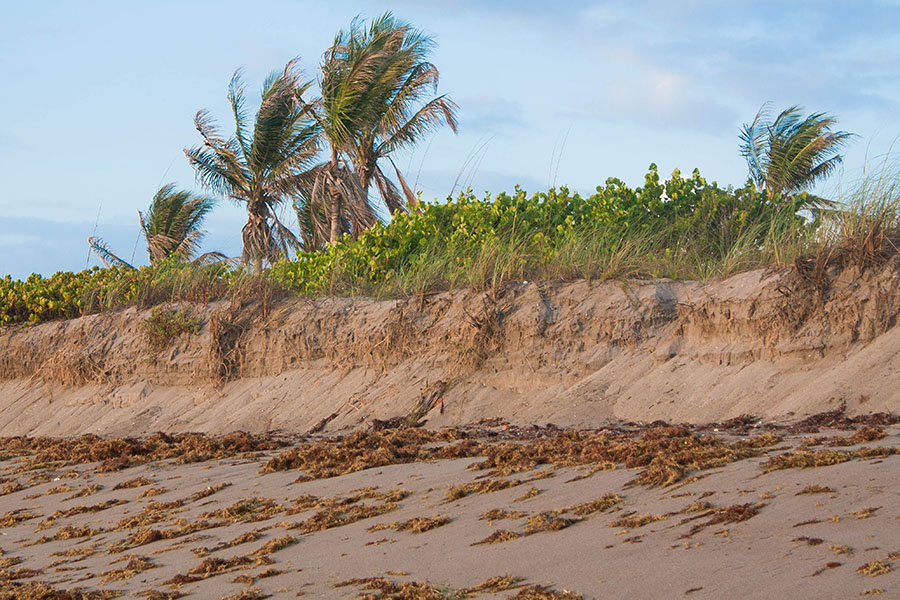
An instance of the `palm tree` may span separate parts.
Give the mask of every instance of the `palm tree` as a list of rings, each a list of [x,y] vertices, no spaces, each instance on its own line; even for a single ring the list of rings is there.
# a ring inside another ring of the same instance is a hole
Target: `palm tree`
[[[282,71],[271,74],[263,85],[261,104],[251,130],[245,104],[244,85],[238,70],[229,84],[228,98],[236,124],[235,136],[225,140],[206,109],[200,110],[195,117],[195,124],[204,144],[184,151],[190,163],[195,168],[198,181],[208,189],[246,207],[248,220],[242,231],[243,250],[242,262],[253,264],[258,272],[265,263],[272,263],[300,246],[296,236],[278,219],[277,210],[286,201],[307,195],[312,183],[309,170],[318,151],[318,127],[312,116],[313,105],[302,98],[312,83],[304,81],[296,66],[296,60],[291,60]]]
[[[147,242],[148,252],[151,264],[170,256],[183,260],[189,260],[195,256],[205,232],[200,229],[201,222],[216,204],[212,198],[194,195],[186,191],[175,191],[173,183],[162,187],[156,194],[146,214],[139,212],[141,227]]]
[[[218,253],[207,253],[195,259],[205,232],[200,229],[203,220],[215,205],[214,199],[195,195],[187,191],[176,191],[174,183],[170,183],[161,187],[156,193],[146,213],[138,211],[142,231],[146,241],[150,263],[154,264],[169,257],[184,261],[224,257]],[[92,236],[88,241],[92,250],[103,262],[106,266],[117,266],[134,267],[111,251],[102,239]]]
[[[362,185],[355,173],[347,164],[346,156],[351,150],[356,130],[368,119],[371,108],[367,102],[367,93],[374,82],[384,55],[373,47],[364,47],[353,43],[359,21],[353,20],[350,32],[339,31],[332,46],[326,51],[321,64],[319,83],[321,98],[317,105],[316,119],[330,150],[330,159],[317,166],[314,186],[308,202],[300,203],[302,223],[304,217],[310,222],[320,238],[325,238],[333,245],[344,232],[358,232],[374,224],[377,218],[362,191]]]
[[[445,122],[456,132],[455,104],[443,95],[416,109],[417,105],[438,82],[437,68],[424,60],[433,45],[431,38],[398,21],[388,12],[365,28],[358,18],[353,20],[349,29],[339,31],[332,46],[325,53],[320,68],[321,100],[317,107],[316,117],[330,149],[330,160],[317,167],[316,183],[308,202],[300,202],[298,214],[302,229],[305,225],[333,245],[344,232],[357,235],[378,219],[368,197],[369,186],[374,182],[390,212],[404,209],[403,197],[378,164],[395,150],[414,144],[423,135]],[[395,166],[395,170],[408,202],[415,203],[415,196]]]
[[[838,120],[821,112],[802,117],[802,107],[793,106],[783,111],[772,122],[768,104],[764,104],[751,124],[745,124],[740,135],[741,153],[748,162],[751,178],[759,189],[766,189],[771,197],[777,194],[787,197],[800,193],[831,174],[842,162],[841,151],[854,135],[843,131],[834,132],[830,129]]]
[[[427,58],[434,44],[433,39],[405,23],[398,21],[388,12],[371,23],[368,29],[351,28],[351,44],[377,49],[383,56],[379,70],[366,95],[366,101],[370,106],[369,119],[363,122],[356,132],[351,156],[366,197],[373,180],[382,199],[391,213],[403,209],[405,204],[414,205],[416,197],[389,156],[393,152],[416,143],[423,136],[446,124],[455,134],[457,130],[456,104],[445,95],[435,97],[421,105],[424,99],[436,93],[439,79],[438,69]],[[389,159],[403,190],[403,196],[379,165],[381,159]]]

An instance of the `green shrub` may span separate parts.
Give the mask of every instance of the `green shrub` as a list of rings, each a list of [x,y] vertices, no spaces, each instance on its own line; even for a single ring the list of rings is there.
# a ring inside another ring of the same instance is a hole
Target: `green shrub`
[[[586,198],[565,188],[529,195],[521,189],[479,199],[469,191],[446,203],[425,203],[417,213],[396,216],[388,225],[377,225],[354,240],[347,236],[338,245],[323,252],[305,252],[274,267],[272,273],[281,284],[302,294],[387,293],[413,293],[462,285],[482,287],[513,279],[636,276],[705,277],[726,274],[739,269],[791,260],[802,250],[816,224],[797,214],[810,203],[806,194],[789,199],[771,198],[749,185],[738,190],[722,189],[704,180],[696,170],[686,179],[676,170],[668,181],[661,184],[655,165],[651,165],[643,187],[634,189],[613,178]]]

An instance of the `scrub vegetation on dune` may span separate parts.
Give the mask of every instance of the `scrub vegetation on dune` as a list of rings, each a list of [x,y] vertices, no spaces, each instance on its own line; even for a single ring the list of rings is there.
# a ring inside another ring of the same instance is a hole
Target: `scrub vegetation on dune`
[[[390,222],[342,239],[324,250],[302,251],[294,259],[277,261],[269,270],[254,273],[225,265],[199,265],[169,260],[136,270],[114,268],[30,278],[24,282],[0,279],[0,325],[70,317],[118,306],[147,306],[168,302],[207,302],[217,299],[239,301],[296,294],[401,296],[458,287],[490,288],[514,280],[640,277],[702,279],[760,267],[796,265],[799,275],[820,289],[828,284],[834,270],[851,266],[863,269],[879,266],[897,253],[900,189],[887,174],[881,184],[868,183],[842,208],[815,212],[812,221],[797,213],[811,204],[809,196],[773,197],[750,186],[735,190],[720,189],[696,173],[684,179],[677,171],[668,181],[661,181],[654,167],[648,174],[644,186],[633,189],[613,178],[587,198],[562,189],[528,195],[523,191],[479,198],[467,192],[447,203],[421,204],[411,213],[397,213]],[[179,331],[190,331],[196,325],[188,318],[182,323],[171,315],[150,327],[155,348],[160,348]]]

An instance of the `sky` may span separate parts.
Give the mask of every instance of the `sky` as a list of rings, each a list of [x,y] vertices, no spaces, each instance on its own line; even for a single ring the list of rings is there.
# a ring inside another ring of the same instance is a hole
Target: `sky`
[[[697,167],[708,180],[739,187],[747,180],[747,166],[738,149],[740,130],[767,101],[777,112],[792,105],[838,117],[838,129],[858,134],[845,156],[843,173],[816,190],[826,196],[892,151],[900,131],[900,1],[642,1],[430,0],[379,2],[341,1],[80,1],[27,2],[0,0],[0,273],[18,278],[99,264],[88,252],[87,237],[99,234],[119,256],[146,264],[146,245],[140,237],[138,216],[164,182],[202,193],[182,150],[199,143],[192,116],[207,107],[226,131],[232,126],[225,94],[233,71],[242,68],[250,97],[255,99],[265,77],[294,57],[312,80],[323,52],[356,15],[371,18],[387,11],[433,36],[437,45],[430,58],[440,71],[439,93],[447,93],[459,106],[459,135],[444,128],[395,161],[426,199],[442,199],[468,185],[479,195],[521,187],[531,192],[564,185],[586,194],[613,176],[637,187],[652,162],[665,177],[676,168],[687,174]],[[240,230],[246,218],[240,207],[222,199],[205,222],[204,249],[240,255]]]

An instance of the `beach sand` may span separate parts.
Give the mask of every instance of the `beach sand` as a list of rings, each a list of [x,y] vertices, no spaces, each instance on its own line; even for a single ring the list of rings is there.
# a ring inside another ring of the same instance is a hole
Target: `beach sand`
[[[900,425],[881,427],[858,422],[836,429],[818,426],[784,429],[742,424],[719,430],[649,427],[576,433],[546,428],[510,428],[501,422],[432,440],[415,446],[416,460],[379,450],[383,466],[303,481],[312,469],[352,470],[336,450],[351,442],[277,438],[286,447],[186,463],[178,456],[120,468],[124,461],[88,462],[89,454],[55,462],[42,461],[39,451],[6,450],[0,469],[4,494],[0,498],[0,580],[7,597],[23,597],[40,582],[58,589],[114,590],[128,597],[288,597],[351,598],[386,590],[386,597],[431,598],[469,597],[510,598],[541,585],[558,595],[518,597],[597,598],[848,598],[883,592],[885,598],[900,595],[900,497],[897,493],[900,466]],[[752,448],[747,458],[722,457],[720,466],[687,467],[670,486],[633,483],[648,467],[629,468],[588,457],[580,444],[588,440],[659,440],[677,447]],[[856,456],[852,460],[828,466],[767,470],[780,456],[795,456],[798,448],[823,456]],[[515,446],[550,448],[556,443],[567,449],[548,463],[531,465],[505,458]],[[271,470],[273,457],[292,458],[291,447],[312,448],[325,452],[307,459],[310,469]],[[438,458],[441,448],[459,448],[481,442],[480,457]],[[518,535],[506,542],[476,544],[502,530]],[[472,468],[502,445],[506,450],[493,458],[492,470]],[[470,589],[503,575],[497,592]],[[389,445],[393,429],[362,439]],[[492,481],[495,492],[453,487]]]

